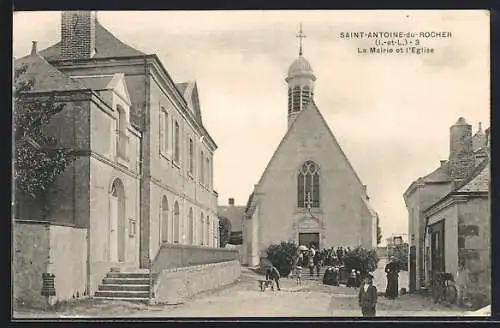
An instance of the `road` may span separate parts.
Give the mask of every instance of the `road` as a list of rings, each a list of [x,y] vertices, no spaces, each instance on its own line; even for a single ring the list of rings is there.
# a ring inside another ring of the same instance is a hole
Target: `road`
[[[171,318],[194,317],[325,317],[361,316],[357,303],[357,291],[351,288],[328,286],[315,281],[305,281],[299,287],[294,280],[286,278],[281,280],[281,291],[273,292],[269,290],[260,292],[256,283],[260,276],[243,267],[241,276],[236,282],[219,290],[202,293],[187,300],[184,304],[172,305],[148,305],[128,302],[91,300],[62,308],[57,312],[43,313],[32,311],[17,312],[15,317],[102,317],[144,317]],[[388,300],[381,296],[377,305],[377,316],[387,316],[391,317],[406,316],[463,316],[465,312],[455,308],[449,308],[439,304],[435,304],[422,296],[416,295],[405,295],[394,301]],[[375,284],[381,288],[385,288],[383,269],[384,262],[380,262],[380,268],[375,273]]]

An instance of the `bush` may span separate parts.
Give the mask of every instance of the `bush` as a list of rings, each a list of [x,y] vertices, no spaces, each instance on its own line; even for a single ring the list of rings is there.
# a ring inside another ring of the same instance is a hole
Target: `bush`
[[[282,242],[278,245],[271,245],[266,249],[267,258],[278,270],[281,276],[288,276],[292,268],[294,258],[297,254],[298,246],[295,242]]]
[[[390,256],[394,256],[400,266],[400,269],[404,271],[408,271],[408,258],[409,248],[408,243],[404,243],[403,245],[393,246],[388,248],[388,255]]]
[[[344,263],[345,267],[349,270],[355,269],[360,271],[362,276],[369,272],[374,272],[377,266],[379,259],[376,253],[376,250],[369,250],[361,247],[357,247],[348,252],[344,257]]]

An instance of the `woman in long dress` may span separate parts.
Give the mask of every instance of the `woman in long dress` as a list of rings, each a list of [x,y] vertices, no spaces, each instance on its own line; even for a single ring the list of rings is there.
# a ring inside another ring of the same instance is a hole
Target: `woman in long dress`
[[[395,299],[398,295],[398,281],[400,269],[398,263],[393,256],[390,257],[390,262],[386,265],[385,270],[387,277],[386,297],[390,299]]]

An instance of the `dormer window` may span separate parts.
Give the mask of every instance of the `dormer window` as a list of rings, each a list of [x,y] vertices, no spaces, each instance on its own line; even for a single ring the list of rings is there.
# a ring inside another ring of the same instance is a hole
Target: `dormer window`
[[[128,161],[128,149],[129,139],[127,135],[127,126],[126,113],[123,107],[118,104],[116,108],[118,113],[117,120],[117,143],[116,147],[117,151],[117,156],[123,160]]]

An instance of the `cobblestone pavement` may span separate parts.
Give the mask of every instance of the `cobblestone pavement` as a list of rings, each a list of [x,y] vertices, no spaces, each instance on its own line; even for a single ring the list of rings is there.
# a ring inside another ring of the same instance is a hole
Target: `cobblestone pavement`
[[[161,318],[198,317],[297,317],[361,316],[357,303],[357,291],[351,288],[327,286],[315,281],[305,281],[299,287],[294,280],[285,278],[280,281],[281,291],[271,291],[259,292],[257,284],[258,275],[243,267],[242,274],[237,282],[219,290],[199,294],[182,304],[174,305],[150,305],[120,301],[101,301],[91,300],[72,305],[55,312],[20,311],[15,313],[15,317],[56,317],[154,317]],[[466,313],[456,308],[449,308],[439,304],[434,304],[424,297],[417,295],[405,295],[393,302],[380,296],[377,308],[377,316],[462,316]]]

